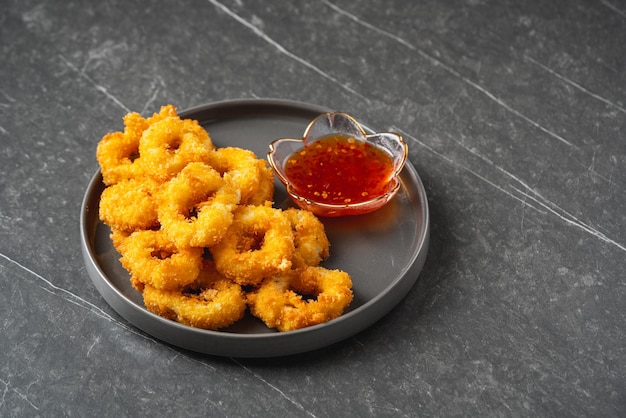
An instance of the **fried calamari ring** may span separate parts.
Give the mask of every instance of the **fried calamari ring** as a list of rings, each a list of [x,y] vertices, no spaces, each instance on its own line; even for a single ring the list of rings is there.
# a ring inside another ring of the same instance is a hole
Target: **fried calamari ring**
[[[206,164],[199,162],[191,162],[175,177],[167,183],[159,194],[158,217],[163,228],[171,239],[179,246],[207,247],[216,243],[222,239],[233,220],[233,212],[240,199],[240,193],[224,181],[218,172]]]
[[[252,151],[234,147],[225,147],[217,149],[209,155],[208,162],[212,167],[222,174],[225,180],[241,191],[241,202],[245,204],[258,190],[261,179],[260,165],[256,156]]]
[[[109,185],[115,184],[123,180],[138,177],[141,173],[142,169],[137,161],[139,153],[139,141],[121,132],[113,132],[105,135],[98,143],[96,153],[96,157],[100,166],[104,184]]]
[[[124,134],[134,139],[139,143],[141,137],[144,131],[147,129],[153,124],[168,117],[176,117],[177,115],[175,107],[170,104],[161,107],[160,111],[147,119],[142,117],[139,113],[133,112],[126,114],[123,118],[125,128],[124,130]]]
[[[125,135],[135,141],[136,141],[138,148],[139,141],[143,133],[149,126],[149,122],[145,119],[137,112],[134,112],[127,114],[123,117],[124,125],[124,135]]]
[[[125,248],[124,244],[125,244],[127,239],[131,234],[133,232],[122,231],[111,227],[111,232],[110,236],[113,246],[118,253],[122,254]]]
[[[123,180],[135,178],[144,174],[141,163],[139,150],[141,137],[144,131],[151,125],[168,117],[176,116],[176,109],[171,105],[167,105],[162,107],[159,113],[155,113],[152,117],[145,119],[138,113],[134,112],[125,115],[123,119],[124,123],[124,131],[110,133],[104,136],[98,144],[96,152],[96,156],[101,168],[104,184],[109,185],[114,184]]]
[[[119,254],[123,254],[125,250],[125,244],[131,232],[122,231],[120,230],[112,229],[110,236],[113,245]],[[143,292],[145,284],[134,276],[131,275],[130,282],[133,288],[139,292]]]
[[[240,202],[243,204],[259,206],[273,203],[274,187],[274,177],[273,170],[267,164],[266,160],[258,160],[258,163],[260,178],[259,184],[255,193],[244,202]]]
[[[168,117],[177,117],[177,113],[176,109],[173,105],[169,104],[161,107],[159,112],[154,114],[150,117],[145,120],[149,126]]]
[[[291,259],[295,251],[291,226],[281,210],[265,206],[239,206],[235,212],[233,222],[222,240],[210,248],[217,270],[225,276],[242,285],[254,285],[259,283],[263,278],[276,273],[287,270],[291,267]]]
[[[277,329],[281,331],[289,331],[327,322],[341,315],[352,300],[353,294],[351,289],[352,283],[349,275],[345,272],[338,270],[329,270],[322,267],[308,266],[301,269],[291,270],[287,273],[274,276],[263,281],[259,288],[247,295],[248,303],[251,313],[263,321],[268,327]]]
[[[289,208],[283,212],[291,224],[294,234],[295,254],[292,260],[294,267],[302,267],[306,265],[315,266],[325,259],[329,256],[329,251],[330,243],[325,232],[324,226],[320,220],[311,212],[294,208]]]
[[[219,275],[212,263],[205,262],[197,280],[179,290],[160,290],[146,284],[143,290],[144,304],[149,311],[161,316],[192,327],[215,330],[229,326],[243,317],[246,309],[246,298],[241,286]]]
[[[165,181],[173,177],[179,172],[190,162],[205,162],[211,150],[215,149],[207,132],[197,121],[189,119],[182,119],[172,116],[157,121],[144,131],[139,144],[139,153],[145,173],[158,181]]]
[[[172,290],[192,283],[198,276],[202,262],[203,248],[177,247],[167,236],[163,230],[140,230],[132,233],[116,246],[121,252],[120,262],[124,268],[128,270],[133,278],[143,283],[159,289]],[[122,238],[118,235],[117,239]]]
[[[102,221],[111,227],[122,231],[126,231],[130,232],[142,229],[149,229],[157,227],[159,224],[157,210],[156,194],[159,184],[151,179],[127,179],[108,187],[102,192],[99,207],[99,216]]]

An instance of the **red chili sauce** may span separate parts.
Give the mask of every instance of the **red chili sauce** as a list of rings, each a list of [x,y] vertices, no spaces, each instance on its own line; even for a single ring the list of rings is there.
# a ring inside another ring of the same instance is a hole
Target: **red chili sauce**
[[[285,169],[285,174],[298,195],[310,200],[322,203],[339,205],[359,203],[370,200],[387,192],[394,168],[393,158],[384,150],[372,144],[361,141],[344,134],[338,134],[324,137],[296,152],[289,157]]]

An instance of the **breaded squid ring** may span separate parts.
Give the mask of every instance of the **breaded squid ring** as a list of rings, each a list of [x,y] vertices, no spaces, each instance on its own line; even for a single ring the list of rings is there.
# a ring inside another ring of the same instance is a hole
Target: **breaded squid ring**
[[[156,113],[151,117],[145,120],[139,113],[133,112],[125,115],[123,119],[124,123],[124,131],[110,133],[104,136],[98,144],[96,152],[96,156],[101,168],[104,185],[111,185],[126,179],[132,179],[144,174],[140,158],[139,145],[142,134],[148,127],[156,122],[171,116],[176,116],[176,109],[171,105],[161,107],[160,113]]]
[[[149,126],[168,117],[178,117],[177,112],[175,107],[172,104],[162,105],[158,113],[154,113],[151,117],[147,118],[146,121]]]
[[[192,283],[198,276],[202,262],[203,248],[178,247],[169,239],[163,230],[144,230],[134,232],[120,242],[121,236],[117,236],[118,241],[116,247],[121,253],[120,262],[129,272],[134,279],[159,289],[172,290]]]
[[[145,173],[158,181],[165,181],[173,177],[179,172],[190,162],[205,162],[209,154],[214,148],[208,133],[196,120],[184,119],[177,117],[167,117],[154,123],[144,131],[139,144],[139,154],[141,158],[141,163]]]
[[[197,280],[181,289],[173,290],[160,290],[146,284],[143,290],[144,304],[149,311],[161,316],[178,322],[182,324],[198,328],[216,330],[229,326],[243,317],[246,309],[246,303],[245,294],[239,285],[219,275],[212,263],[206,261]]]
[[[138,161],[139,151],[139,141],[132,137],[121,132],[113,132],[105,135],[98,143],[96,153],[97,160],[101,168],[101,172],[103,179],[104,185],[113,185],[123,180],[135,178],[142,175],[143,171],[141,166]]]
[[[311,212],[294,208],[289,208],[284,211],[285,215],[290,222],[294,235],[295,253],[292,262],[294,267],[315,266],[328,257],[329,253],[330,243],[325,232],[324,224]]]
[[[150,179],[138,179],[133,179],[123,180],[106,188],[101,195],[99,207],[99,216],[101,220],[112,228],[129,232],[144,229],[152,229],[159,225],[157,210],[156,194],[158,189],[158,183]]]
[[[136,141],[138,148],[139,141],[144,131],[149,127],[150,123],[137,112],[127,113],[123,118],[124,124],[124,135]]]
[[[301,269],[294,269],[285,274],[274,276],[263,281],[259,288],[247,294],[248,304],[251,314],[262,320],[268,327],[277,329],[281,331],[289,331],[327,322],[341,315],[351,302],[353,297],[351,280],[348,274],[340,270],[329,270],[322,267],[308,266]]]
[[[233,212],[240,199],[240,194],[222,179],[219,173],[209,166],[200,162],[191,162],[178,175],[165,184],[159,195],[158,218],[162,227],[173,241],[179,246],[207,247],[216,243],[222,239],[233,220]]]
[[[225,180],[241,191],[241,201],[244,205],[258,190],[261,179],[260,165],[256,156],[252,151],[234,147],[226,147],[217,149],[209,155],[208,164],[221,173]]]
[[[137,145],[143,133],[150,126],[155,123],[168,117],[176,117],[177,115],[175,107],[170,104],[168,105],[162,106],[159,112],[154,114],[148,118],[143,118],[138,112],[133,112],[126,114],[123,118],[125,128],[124,130],[124,134],[137,141]]]
[[[125,250],[125,244],[127,240],[131,233],[119,230],[113,229],[111,231],[110,237],[113,245],[119,254],[123,254]],[[143,292],[145,284],[139,280],[134,276],[130,275],[130,282],[133,288],[139,292]]]
[[[268,166],[266,161],[259,159],[258,163],[260,179],[257,189],[253,195],[248,198],[246,202],[241,202],[241,204],[254,205],[258,206],[267,204],[271,206],[273,202],[274,188],[274,177],[273,170]]]
[[[276,273],[287,270],[291,267],[291,259],[294,253],[293,235],[290,224],[280,209],[276,209],[266,206],[240,206],[235,212],[233,222],[222,240],[210,248],[217,270],[223,275],[242,285],[254,285],[259,283],[263,278]]]

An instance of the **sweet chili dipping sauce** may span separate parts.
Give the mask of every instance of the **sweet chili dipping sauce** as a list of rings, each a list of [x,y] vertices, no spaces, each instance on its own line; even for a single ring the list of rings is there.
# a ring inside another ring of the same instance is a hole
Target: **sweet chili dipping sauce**
[[[348,135],[342,134],[333,134],[317,140],[290,156],[285,167],[285,174],[289,179],[291,185],[302,198],[322,203],[338,205],[360,203],[381,195],[387,192],[394,168],[393,159],[387,152],[373,144],[358,140]]]

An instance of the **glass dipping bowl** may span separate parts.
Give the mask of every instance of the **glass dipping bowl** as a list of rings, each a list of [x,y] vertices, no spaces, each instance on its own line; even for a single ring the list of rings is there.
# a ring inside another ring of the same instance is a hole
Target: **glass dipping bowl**
[[[270,164],[279,179],[285,186],[290,197],[298,207],[308,210],[319,216],[335,217],[339,216],[364,214],[378,209],[390,201],[400,188],[399,174],[404,166],[408,155],[408,148],[401,135],[394,133],[375,133],[367,130],[348,114],[340,113],[324,113],[315,118],[307,127],[301,139],[281,138],[272,142],[267,157]],[[367,200],[354,203],[332,204],[301,196],[289,180],[285,170],[287,162],[293,154],[312,144],[317,141],[338,134],[348,136],[358,141],[369,143],[385,151],[391,158],[393,165],[393,169],[382,194],[372,196]]]

